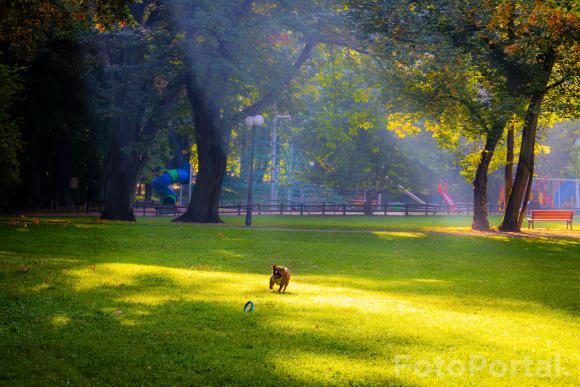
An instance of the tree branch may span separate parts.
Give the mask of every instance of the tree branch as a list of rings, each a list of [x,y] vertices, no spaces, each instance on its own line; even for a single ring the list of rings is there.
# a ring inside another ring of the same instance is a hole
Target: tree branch
[[[567,76],[564,76],[564,77],[557,81],[547,86],[545,90],[547,91],[549,90],[557,87],[563,83],[568,79]]]
[[[466,108],[467,108],[471,115],[479,122],[483,129],[487,131],[488,129],[485,121],[481,116],[479,113],[471,104],[464,100],[460,98],[456,97],[452,95],[447,95],[442,98],[446,98],[454,100],[458,102]]]
[[[340,47],[344,47],[364,55],[370,55],[370,52],[361,48],[356,46],[354,43],[338,38],[320,37],[322,38],[318,38],[318,42],[324,44],[328,44],[335,45]]]
[[[176,98],[183,89],[187,75],[187,71],[180,71],[171,81],[165,89],[161,100],[158,102],[146,121],[141,130],[141,136],[145,137],[147,142],[147,137],[152,138],[156,135],[159,130],[160,125],[167,119],[167,115],[172,111]]]
[[[239,121],[245,116],[255,114],[271,103],[273,98],[286,86],[287,86],[297,73],[302,66],[309,58],[313,49],[318,44],[316,40],[311,39],[306,42],[301,52],[292,66],[291,71],[288,71],[286,78],[275,86],[259,100],[252,105],[236,114],[232,117],[234,121]]]

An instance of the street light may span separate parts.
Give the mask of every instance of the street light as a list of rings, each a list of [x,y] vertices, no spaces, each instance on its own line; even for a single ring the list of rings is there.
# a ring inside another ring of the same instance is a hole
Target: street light
[[[248,178],[247,206],[246,216],[245,221],[245,226],[251,226],[252,216],[252,181],[254,158],[254,147],[255,127],[264,125],[264,118],[260,114],[255,116],[249,116],[245,118],[245,123],[247,128],[251,129],[250,148],[250,158]]]

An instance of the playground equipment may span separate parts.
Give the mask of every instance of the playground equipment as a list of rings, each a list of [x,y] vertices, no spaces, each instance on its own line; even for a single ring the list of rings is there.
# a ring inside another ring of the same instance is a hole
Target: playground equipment
[[[564,181],[559,184],[559,190],[556,191],[553,196],[553,202],[558,203],[558,207],[563,208],[571,208],[579,206],[575,197],[578,189],[578,182],[570,181]]]
[[[169,169],[153,180],[152,185],[156,193],[160,198],[162,204],[171,205],[175,205],[177,201],[177,196],[175,191],[170,186],[176,183],[184,185],[185,184],[189,184],[190,180],[190,171],[186,169]]]
[[[424,205],[427,203],[414,194],[408,189],[399,184],[397,184],[398,189],[407,196],[419,204]],[[385,180],[389,180],[389,176],[385,176]]]
[[[455,202],[454,201],[448,193],[447,190],[447,185],[446,181],[443,181],[443,183],[439,183],[437,188],[437,192],[442,196],[445,201],[451,208],[455,208],[456,206]]]
[[[416,202],[425,206],[426,202],[422,200],[407,189],[400,185],[398,185],[398,188],[406,195],[412,199]]]
[[[529,200],[533,208],[553,209],[566,208],[576,209],[580,208],[580,179],[558,179],[539,177],[535,177],[533,183],[532,189]],[[503,185],[501,186],[498,197],[498,207],[504,208],[506,201]]]
[[[535,204],[542,208],[580,208],[580,180],[576,179],[554,179],[550,178],[536,177],[533,183],[532,193],[530,199]]]

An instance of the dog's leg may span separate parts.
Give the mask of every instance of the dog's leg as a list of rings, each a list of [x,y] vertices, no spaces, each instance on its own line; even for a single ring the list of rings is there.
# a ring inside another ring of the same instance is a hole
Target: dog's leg
[[[285,285],[281,284],[279,289],[278,292],[279,293],[281,293],[282,289],[282,287]]]
[[[272,289],[273,289],[274,284],[274,280],[272,276],[270,279],[270,283],[269,288]]]

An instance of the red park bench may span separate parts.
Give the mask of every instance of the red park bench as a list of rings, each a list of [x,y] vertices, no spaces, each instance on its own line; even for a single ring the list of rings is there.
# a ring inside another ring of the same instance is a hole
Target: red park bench
[[[528,228],[534,228],[534,221],[566,221],[566,230],[569,224],[571,231],[572,229],[574,211],[566,210],[533,210],[532,213],[531,218],[528,218]]]

